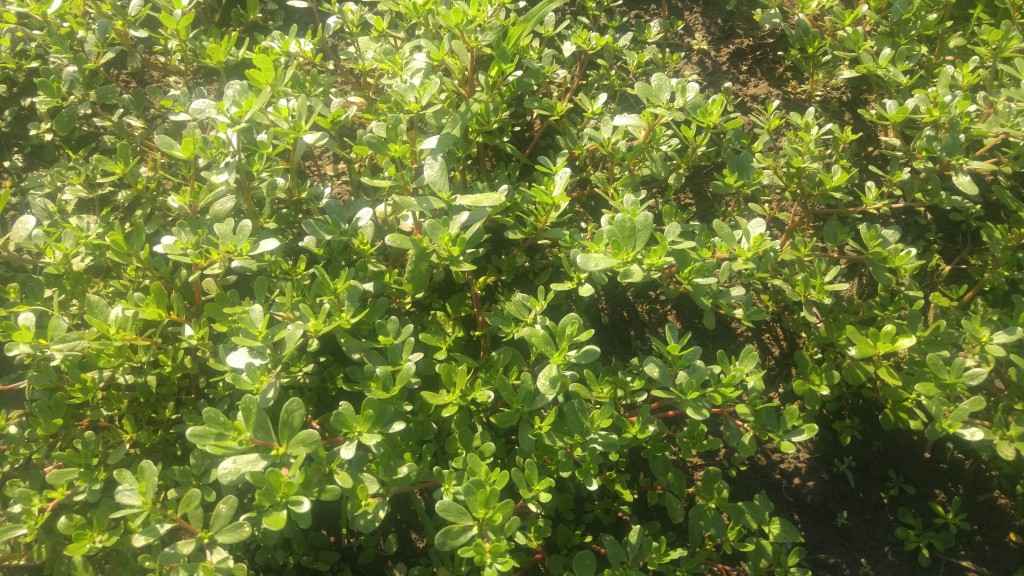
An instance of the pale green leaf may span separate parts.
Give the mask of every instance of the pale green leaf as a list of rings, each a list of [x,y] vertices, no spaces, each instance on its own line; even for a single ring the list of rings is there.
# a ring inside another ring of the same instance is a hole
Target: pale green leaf
[[[34,215],[26,214],[19,217],[14,223],[11,229],[9,240],[14,244],[21,244],[27,239],[36,225],[37,220]]]
[[[576,258],[576,264],[582,271],[589,272],[594,272],[604,270],[613,267],[619,262],[616,258],[603,254],[579,254]]]

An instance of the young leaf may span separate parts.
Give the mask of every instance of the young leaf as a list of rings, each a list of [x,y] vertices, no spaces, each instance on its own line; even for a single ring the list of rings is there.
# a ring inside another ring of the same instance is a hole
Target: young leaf
[[[521,45],[526,36],[543,21],[546,16],[568,0],[542,0],[518,20],[514,26],[510,29],[505,45],[511,53],[518,53]]]

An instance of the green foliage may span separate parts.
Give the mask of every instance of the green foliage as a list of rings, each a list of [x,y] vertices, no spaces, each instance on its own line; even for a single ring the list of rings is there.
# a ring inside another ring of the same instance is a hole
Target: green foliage
[[[364,567],[402,561],[411,573],[520,574],[539,564],[551,574],[701,574],[730,565],[748,574],[807,574],[801,528],[778,513],[766,493],[734,498],[729,482],[759,453],[794,453],[829,425],[844,443],[855,442],[864,406],[884,427],[920,433],[924,443],[952,442],[1021,492],[1024,437],[1021,348],[1024,203],[1021,197],[1024,73],[1019,2],[1010,0],[969,7],[948,0],[762,1],[755,16],[787,38],[786,59],[807,75],[813,106],[747,105],[729,90],[683,74],[665,20],[625,20],[613,2],[538,2],[408,0],[276,2],[209,0],[13,0],[0,9],[0,279],[5,290],[0,305],[0,565],[28,563],[54,574],[236,574],[310,570],[358,573]],[[730,337],[698,343],[667,312],[654,324],[628,327],[651,336],[624,344],[606,309],[637,304],[621,294],[658,294]],[[895,535],[926,564],[969,526],[957,498],[927,521],[901,506]],[[871,134],[838,117],[821,96],[843,82],[869,93],[860,112]],[[774,326],[800,344],[789,371],[776,368],[753,335]]]

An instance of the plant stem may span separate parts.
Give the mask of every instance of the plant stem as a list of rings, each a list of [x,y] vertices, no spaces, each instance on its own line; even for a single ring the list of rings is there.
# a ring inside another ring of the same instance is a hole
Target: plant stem
[[[479,333],[480,351],[480,359],[484,358],[488,345],[488,337],[486,331],[488,327],[486,320],[483,314],[482,301],[473,276],[467,273],[467,281],[469,285],[471,293],[473,307]]]
[[[580,86],[582,81],[582,77],[589,60],[589,52],[585,52],[578,63],[576,69],[573,83],[570,88],[563,96],[560,104],[565,105],[573,97]],[[549,119],[542,124],[535,134],[533,139],[524,153],[524,157],[530,157],[542,136],[553,120]]]
[[[415,492],[440,485],[440,482],[435,479],[424,481],[401,488],[396,489],[391,492],[391,495]]]
[[[25,387],[27,384],[27,380],[22,380],[22,381],[4,386],[0,386],[0,391],[7,391]]]

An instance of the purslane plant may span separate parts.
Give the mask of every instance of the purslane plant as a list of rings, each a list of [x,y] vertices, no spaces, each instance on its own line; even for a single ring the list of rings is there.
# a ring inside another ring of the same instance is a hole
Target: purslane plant
[[[997,464],[1008,484],[1019,483],[1021,332],[1024,306],[1019,296],[1022,208],[1013,172],[1020,155],[1020,38],[1012,5],[949,32],[904,3],[872,2],[854,11],[839,3],[768,2],[760,20],[782,26],[815,81],[864,76],[881,89],[862,113],[880,132],[883,154],[863,162],[863,135],[817,106],[789,109],[774,101],[749,110],[730,92],[672,72],[680,57],[660,19],[631,23],[609,2],[516,4],[498,0],[258,3],[54,1],[17,0],[0,10],[0,132],[7,148],[0,178],[3,364],[0,378],[0,564],[31,564],[51,573],[241,574],[310,569],[357,573],[386,559],[415,573],[693,573],[805,574],[801,531],[762,493],[734,499],[729,482],[758,451],[795,452],[827,420],[846,443],[858,436],[849,408],[869,399],[883,425],[917,430],[929,445],[955,436]],[[736,342],[697,342],[673,320],[635,327],[643,336],[618,347],[605,309],[622,288],[661,295],[691,310],[708,327],[727,325]],[[745,334],[768,323],[801,341],[791,374],[766,369],[765,349]],[[907,514],[898,537],[922,552],[937,547]],[[705,205],[687,201],[701,173],[713,175]],[[926,62],[922,46],[949,41],[951,49]]]

